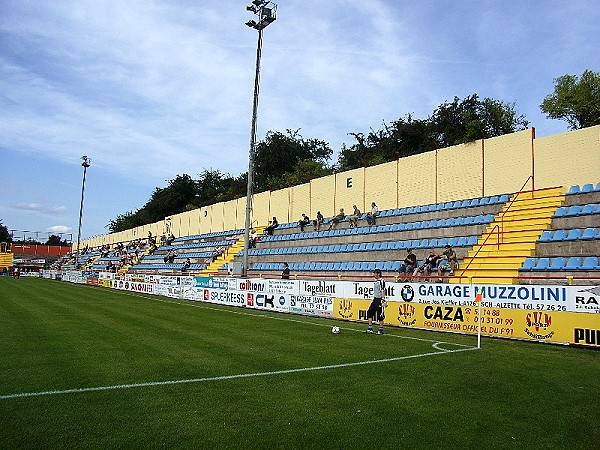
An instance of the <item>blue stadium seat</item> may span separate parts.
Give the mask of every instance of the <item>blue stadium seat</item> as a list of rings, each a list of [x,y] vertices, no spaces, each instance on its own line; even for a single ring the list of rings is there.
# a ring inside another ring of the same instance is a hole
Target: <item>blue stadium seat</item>
[[[404,241],[396,241],[396,250],[402,250],[406,248],[406,242]]]
[[[448,244],[448,239],[445,237],[438,239],[438,243],[437,246],[441,248],[446,247],[444,246]]]
[[[421,240],[419,244],[419,248],[430,248],[430,246],[429,239],[425,238]]]
[[[397,241],[389,241],[388,244],[388,250],[396,250],[397,248]]]
[[[594,190],[596,191],[600,191],[600,181],[596,186]]]
[[[562,241],[566,239],[567,235],[567,231],[564,229],[558,229],[560,230],[556,230],[553,235],[553,241]]]
[[[578,240],[581,236],[581,231],[579,228],[570,229],[565,239],[565,241]]]
[[[399,271],[399,270],[401,266],[401,262],[399,261],[394,261],[392,267],[391,271]]]
[[[478,240],[478,236],[476,235],[471,235],[473,236],[469,236],[467,242],[467,246],[471,247],[477,244]]]
[[[382,268],[383,271],[392,271],[393,269],[393,261],[385,261]]]
[[[384,270],[385,264],[385,262],[381,261],[376,261],[378,262],[374,262],[374,267],[375,269]]]
[[[489,204],[489,197],[482,197],[479,202],[480,207],[481,206],[484,206]]]
[[[596,270],[600,269],[599,265],[599,261],[597,256],[587,256],[589,257],[585,257],[581,266],[581,270],[588,270],[586,271]]]
[[[389,246],[389,243],[386,241],[381,242],[375,243],[375,250],[388,250]]]
[[[370,272],[374,271],[376,268],[376,263],[374,262],[368,262],[366,266],[366,269],[364,269],[364,261],[363,263],[363,269],[361,270],[366,270]]]
[[[563,206],[562,206],[558,208],[554,214],[553,217],[563,217],[567,215],[567,208]]]
[[[547,270],[550,265],[550,259],[546,257],[543,257],[538,259],[536,264],[533,270],[540,271],[542,271]]]
[[[588,240],[595,239],[596,235],[596,228],[590,227],[584,229],[580,239],[584,240]]]
[[[582,193],[586,193],[593,192],[594,188],[594,186],[592,183],[588,183],[584,185],[581,190]]]
[[[469,201],[469,207],[473,207],[480,206],[480,200],[479,198],[475,198]]]
[[[565,258],[563,257],[555,257],[548,268],[548,270],[564,270],[566,263]]]
[[[521,270],[531,271],[535,266],[536,264],[536,259],[532,257],[528,257],[524,262],[521,268]]]
[[[544,230],[539,240],[539,242],[548,242],[552,241],[553,232],[550,230]]]
[[[581,215],[587,215],[596,213],[597,207],[599,205],[595,204],[584,204],[582,208]]]
[[[572,185],[569,190],[567,194],[576,194],[580,193],[580,189],[581,190],[579,185]]]
[[[332,270],[335,271],[340,271],[341,269],[342,263],[340,262],[335,262],[333,265],[333,266]]]
[[[456,246],[458,247],[462,247],[467,246],[467,237],[463,236],[459,238],[457,243]]]
[[[437,248],[439,247],[438,243],[438,239],[436,238],[431,238],[429,242],[429,247],[432,248]]]
[[[579,257],[571,256],[573,257],[569,257],[565,266],[565,270],[570,271],[580,270],[581,266],[581,260]]]
[[[582,209],[581,205],[573,205],[568,208],[566,216],[576,216],[580,214],[582,210]]]
[[[344,271],[348,270],[348,262],[342,262],[339,270]]]

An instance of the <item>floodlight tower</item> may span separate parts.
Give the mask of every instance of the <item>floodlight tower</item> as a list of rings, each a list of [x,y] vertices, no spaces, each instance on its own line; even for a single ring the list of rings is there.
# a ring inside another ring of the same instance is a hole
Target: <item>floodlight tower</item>
[[[260,67],[262,44],[262,32],[267,26],[276,20],[276,15],[277,5],[270,1],[258,0],[253,0],[251,4],[246,7],[247,10],[253,13],[258,17],[254,20],[249,20],[245,25],[258,31],[258,37],[256,59],[256,65],[254,89],[252,121],[247,186],[247,198],[245,224],[245,234],[243,259],[242,268],[242,276],[247,276],[248,268],[249,233],[251,220],[254,160],[256,141],[256,130],[257,116],[259,93]]]
[[[91,164],[91,159],[86,155],[81,156],[83,171],[83,177],[81,195],[81,199],[79,215],[79,220],[77,241],[76,260],[75,259],[76,265],[76,269],[78,268],[79,264],[80,246],[80,242],[82,222],[83,209],[86,174],[87,169]]]

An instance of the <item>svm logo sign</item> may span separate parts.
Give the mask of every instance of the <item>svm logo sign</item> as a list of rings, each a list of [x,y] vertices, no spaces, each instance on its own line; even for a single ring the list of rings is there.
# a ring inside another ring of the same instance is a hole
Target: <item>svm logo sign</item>
[[[548,313],[538,311],[534,311],[527,314],[525,318],[526,326],[524,332],[533,339],[544,340],[551,338],[556,333],[550,329],[552,324],[552,316]]]

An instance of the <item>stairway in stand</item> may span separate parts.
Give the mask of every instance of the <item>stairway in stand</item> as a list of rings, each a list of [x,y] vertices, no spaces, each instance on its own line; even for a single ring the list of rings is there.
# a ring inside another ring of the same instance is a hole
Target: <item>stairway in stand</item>
[[[230,264],[234,262],[234,257],[244,248],[245,238],[243,234],[237,241],[227,248],[225,252],[220,255],[216,260],[211,262],[206,268],[202,270],[199,274],[205,276],[216,276],[220,268],[226,263]],[[260,237],[262,235],[265,227],[254,227]]]
[[[462,269],[456,271],[456,277],[451,279],[451,283],[469,283],[471,280],[476,283],[511,284],[518,282],[519,270],[526,258],[534,255],[536,243],[543,231],[549,228],[551,224],[551,218],[559,206],[564,203],[564,196],[562,186],[534,191],[525,191],[514,195],[504,208],[495,218],[462,263]]]

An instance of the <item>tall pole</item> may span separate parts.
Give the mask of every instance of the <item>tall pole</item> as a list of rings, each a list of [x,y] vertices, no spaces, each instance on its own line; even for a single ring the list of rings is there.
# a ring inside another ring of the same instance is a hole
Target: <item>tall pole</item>
[[[245,223],[243,259],[241,276],[246,277],[248,273],[249,265],[248,261],[249,243],[251,223],[252,199],[254,172],[254,159],[256,147],[256,130],[259,94],[260,74],[260,66],[262,46],[262,30],[276,19],[276,11],[277,5],[269,1],[261,0],[253,0],[251,4],[246,7],[247,10],[256,14],[258,21],[252,20],[246,22],[246,25],[257,30],[258,34],[254,89],[252,120],[248,170]]]
[[[82,183],[81,198],[79,216],[78,234],[77,238],[76,263],[76,269],[80,268],[79,267],[80,243],[82,222],[83,209],[86,174],[87,169],[90,165],[91,160],[85,155],[80,158],[84,161],[82,163],[83,169],[83,178]]]
[[[253,108],[251,130],[247,187],[246,206],[244,251],[243,255],[242,272],[242,276],[246,278],[248,271],[249,232],[251,223],[252,197],[254,172],[254,160],[256,141],[256,130],[259,94],[260,72],[260,66],[262,46],[262,29],[258,29],[258,36],[254,87]]]

